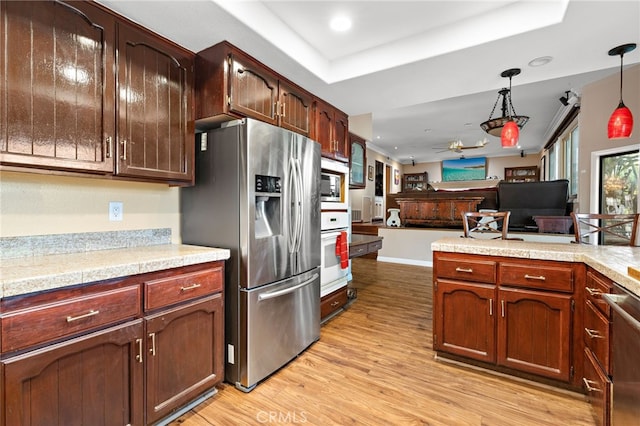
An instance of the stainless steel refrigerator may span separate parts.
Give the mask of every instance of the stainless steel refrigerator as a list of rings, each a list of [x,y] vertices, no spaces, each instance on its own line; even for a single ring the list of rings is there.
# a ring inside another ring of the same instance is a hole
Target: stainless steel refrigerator
[[[301,135],[264,123],[249,119],[226,123],[222,128],[199,134],[196,140],[196,186],[182,189],[180,194],[182,243],[229,248],[232,255],[226,264],[225,309],[225,337],[226,345],[225,380],[248,392],[259,382],[294,358],[320,337],[320,148],[319,144]]]

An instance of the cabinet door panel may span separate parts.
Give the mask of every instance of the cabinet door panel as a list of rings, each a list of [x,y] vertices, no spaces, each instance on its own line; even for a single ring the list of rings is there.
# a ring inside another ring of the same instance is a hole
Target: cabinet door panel
[[[348,124],[348,115],[336,110],[334,117],[334,138],[336,142],[335,154],[335,158],[340,161],[347,162],[349,161],[349,147]]]
[[[451,281],[438,279],[434,296],[434,349],[443,351],[487,362],[495,362],[495,303],[496,287],[492,285],[480,284],[469,284],[458,281]]]
[[[191,180],[194,124],[191,110],[187,105],[191,105],[193,82],[193,58],[184,52],[167,44],[163,44],[146,33],[123,24],[119,28],[119,74],[118,78],[120,86],[118,144],[119,151],[118,174],[123,175],[166,179]]]
[[[311,131],[312,103],[312,99],[311,95],[301,89],[295,87],[281,80],[279,83],[279,92],[281,109],[278,113],[280,116],[280,126],[306,136],[309,136]]]
[[[334,158],[333,122],[333,110],[329,104],[315,100],[315,126],[314,139],[321,144],[321,154],[326,157]]]
[[[278,83],[277,78],[266,71],[263,67],[247,58],[244,58],[237,55],[230,55],[231,61],[230,91],[231,102],[229,107],[231,111],[236,112],[244,116],[251,117],[272,124],[277,124],[276,108],[276,104],[278,100]]]
[[[571,342],[571,327],[572,323],[571,306],[572,296],[524,290],[501,288],[498,293],[500,304],[500,314],[498,322],[498,364],[556,379],[566,381],[570,380]]]
[[[73,340],[4,360],[4,385],[6,400],[6,409],[3,414],[6,425],[73,425],[77,424],[92,425],[143,425],[142,401],[143,383],[143,366],[135,359],[139,349],[135,342],[142,337],[142,321],[138,320],[123,325],[87,335]]]
[[[147,422],[152,423],[168,415],[176,408],[186,403],[223,380],[223,303],[221,293],[202,300],[161,312],[146,318],[147,346],[147,400],[146,404]]]
[[[0,56],[0,68],[7,71],[0,83],[1,103],[7,110],[0,110],[0,159],[2,163],[40,167],[108,172],[113,171],[110,141],[115,129],[112,113],[114,109],[113,44],[115,32],[115,21],[111,16],[89,4],[74,2],[73,6],[58,2],[1,2],[3,40]]]

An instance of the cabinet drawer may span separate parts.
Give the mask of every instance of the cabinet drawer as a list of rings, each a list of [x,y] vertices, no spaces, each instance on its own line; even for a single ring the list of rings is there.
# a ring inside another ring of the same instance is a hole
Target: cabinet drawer
[[[585,298],[601,311],[607,318],[611,318],[611,307],[602,299],[602,294],[610,293],[613,286],[609,281],[591,271],[587,271],[586,275],[585,294]]]
[[[321,318],[324,318],[335,312],[343,307],[347,302],[347,288],[346,286],[322,298],[321,303]]]
[[[599,426],[608,426],[609,424],[611,393],[611,382],[608,377],[604,374],[593,357],[591,351],[585,347],[583,386],[586,392],[588,401],[591,403],[594,413],[594,419]]]
[[[584,340],[585,344],[592,352],[594,356],[606,373],[610,373],[609,345],[610,339],[610,322],[591,302],[587,301],[585,305],[584,320]]]
[[[144,283],[145,300],[144,305],[145,311],[151,310],[200,297],[209,294],[221,291],[223,284],[223,267],[218,267],[195,272],[177,275],[165,278],[148,281]]]
[[[574,272],[572,266],[555,266],[539,264],[535,263],[531,264],[502,262],[499,267],[500,283],[502,285],[532,288],[535,289],[573,292]]]
[[[141,297],[140,286],[136,285],[84,296],[50,304],[32,307],[23,310],[7,313],[2,316],[2,350],[6,352],[23,349],[31,346],[62,338],[135,317],[140,315]]]
[[[465,258],[464,260],[453,257],[440,256],[436,261],[437,278],[447,278],[486,283],[496,283],[496,262],[488,260],[476,260]]]
[[[349,248],[349,258],[352,258],[362,256],[368,253],[367,245],[356,245],[358,246],[353,246]]]
[[[371,253],[380,250],[382,247],[382,241],[380,240],[368,244],[368,252]]]

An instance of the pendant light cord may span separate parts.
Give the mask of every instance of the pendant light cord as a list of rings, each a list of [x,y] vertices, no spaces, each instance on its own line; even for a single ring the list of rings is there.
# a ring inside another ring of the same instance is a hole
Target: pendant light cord
[[[620,71],[620,97],[619,102],[620,106],[624,105],[623,102],[622,91],[623,93],[623,59],[624,53],[623,51],[620,55],[621,60]]]

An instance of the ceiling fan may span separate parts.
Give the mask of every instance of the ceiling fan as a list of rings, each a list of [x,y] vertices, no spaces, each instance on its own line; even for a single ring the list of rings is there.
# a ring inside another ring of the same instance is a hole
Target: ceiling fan
[[[440,152],[451,151],[457,153],[461,153],[467,149],[475,149],[482,148],[489,142],[485,137],[484,139],[477,141],[475,145],[469,146],[465,146],[460,139],[449,142],[448,147],[435,147],[432,149],[440,149],[439,154]]]

